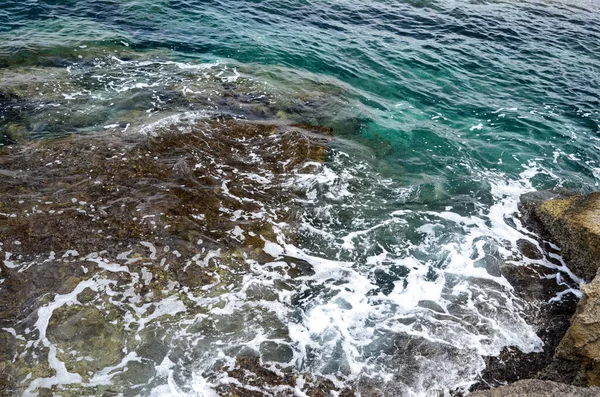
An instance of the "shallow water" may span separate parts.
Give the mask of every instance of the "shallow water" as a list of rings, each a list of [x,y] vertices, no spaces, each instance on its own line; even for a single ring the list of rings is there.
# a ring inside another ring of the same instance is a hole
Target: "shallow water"
[[[94,273],[56,294],[51,292],[22,310],[19,322],[3,319],[2,328],[20,345],[16,351],[30,367],[50,369],[19,374],[20,393],[34,394],[39,386],[66,393],[95,388],[122,395],[210,395],[227,393],[227,386],[265,395],[309,395],[314,379],[327,379],[338,392],[348,388],[359,395],[445,395],[455,390],[464,391],[477,381],[485,366],[483,357],[497,355],[509,345],[527,352],[544,349],[524,313],[536,305],[517,298],[500,270],[506,262],[554,268],[558,291],[577,295],[577,281],[556,253],[522,226],[516,213],[520,194],[559,186],[586,193],[600,184],[600,29],[598,4],[592,1],[427,1],[379,2],[343,1],[128,1],[6,2],[0,5],[0,128],[2,145],[79,133],[156,134],[174,124],[184,133],[200,120],[216,117],[333,127],[334,134],[324,163],[309,158],[277,177],[265,171],[247,178],[291,195],[289,200],[263,207],[260,215],[274,230],[265,236],[261,255],[222,260],[226,280],[194,289],[171,283],[149,301],[136,289],[174,253],[168,249],[152,257],[155,247],[169,247],[166,241],[139,241],[133,250],[150,253],[143,271],[122,252],[78,252],[76,257],[60,252],[36,260],[13,253],[19,250],[8,236],[2,246],[5,265],[20,272],[59,261],[94,262]],[[44,336],[53,316],[78,305],[112,312],[106,334],[120,335],[113,350],[123,349],[117,363],[107,358],[93,366],[64,365],[62,361],[85,362],[90,353]],[[261,366],[294,374],[294,381],[275,385],[241,382],[231,371],[240,357],[260,357]],[[202,243],[193,254],[195,264],[224,256],[225,250]],[[527,240],[544,254],[542,259],[528,259],[519,250],[518,240]],[[249,237],[229,223],[220,231],[243,246]],[[244,217],[230,208],[221,213],[236,222]],[[95,296],[82,303],[77,295],[88,287]],[[116,282],[128,273],[132,285]],[[232,187],[222,173],[224,192]],[[5,218],[29,215],[2,213]],[[236,169],[223,160],[223,169]]]

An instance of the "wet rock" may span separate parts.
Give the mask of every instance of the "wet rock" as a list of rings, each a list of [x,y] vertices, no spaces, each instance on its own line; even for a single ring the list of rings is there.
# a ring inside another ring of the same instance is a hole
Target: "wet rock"
[[[4,330],[4,332],[0,333],[0,396],[11,396],[14,392],[12,385],[15,380],[15,372],[12,363],[12,359],[16,352],[16,343],[12,336]]]
[[[237,380],[237,384],[232,382],[217,389],[220,395],[229,396],[234,396],[261,397],[265,395],[261,390],[270,390],[275,392],[274,396],[286,396],[295,395],[299,384],[304,391],[304,395],[311,397],[325,397],[333,395],[338,395],[342,397],[352,397],[355,395],[353,391],[347,388],[341,389],[334,384],[331,380],[321,377],[302,377],[298,378],[285,369],[279,368],[275,368],[269,369],[264,367],[258,357],[249,354],[237,358],[234,367],[225,369],[229,376]]]
[[[567,328],[565,318],[569,311],[558,314],[553,310],[548,311],[541,307],[539,318],[547,317],[546,324],[541,329],[554,334],[549,344],[550,349],[544,353],[546,365],[536,372],[523,375],[548,380],[555,380],[580,386],[593,385],[600,385],[600,312],[600,278],[597,274],[600,267],[600,193],[593,193],[585,196],[577,195],[561,190],[543,192],[534,192],[523,195],[521,199],[520,208],[525,224],[547,239],[560,247],[559,253],[573,272],[580,277],[591,282],[580,287],[583,295]],[[548,299],[541,284],[534,279],[526,280],[522,277],[523,269],[513,269],[505,275],[513,284],[522,289],[529,284],[528,298],[537,299]],[[527,247],[522,247],[525,256],[537,260],[535,255],[525,253],[531,250]],[[565,333],[557,345],[555,337],[561,335],[561,330],[566,328]],[[555,352],[548,363],[548,353]]]
[[[536,192],[531,194],[527,194],[522,197],[520,206],[524,220],[527,224],[539,229],[552,241],[561,247],[563,257],[571,270],[580,277],[589,281],[596,275],[596,271],[600,266],[600,192],[584,196],[569,196],[563,192]]]
[[[80,360],[69,360],[65,356],[63,360],[67,365],[69,371],[78,373],[84,377],[91,371],[93,373],[105,367],[118,364],[123,357],[124,338],[122,326],[115,324],[115,320],[119,317],[118,313],[104,313],[94,307],[75,305],[71,306],[63,306],[52,315],[48,329],[48,338],[67,354],[74,350],[84,358]]]
[[[240,385],[228,385],[223,387],[218,391],[225,395],[256,396],[261,396],[263,392],[257,391],[263,389],[266,385],[270,388],[275,387],[286,387],[290,389],[294,387],[296,383],[296,378],[290,373],[270,370],[261,365],[259,358],[255,356],[248,355],[237,358],[234,368],[227,370],[228,374],[239,381]]]
[[[539,250],[533,243],[529,241],[524,239],[517,240],[517,245],[520,251],[526,258],[533,259],[543,259],[543,254]]]
[[[576,381],[585,384],[600,386],[600,270],[598,274],[591,283],[582,285],[581,290],[583,295],[577,306],[577,310],[571,320],[571,325],[557,349],[556,356],[561,359],[567,360],[578,364],[579,371],[576,375]]]
[[[507,347],[498,357],[486,357],[486,368],[482,375],[482,380],[473,390],[484,389],[529,378],[587,385],[588,381],[583,381],[581,375],[581,358],[575,358],[575,354],[571,353],[570,358],[560,352],[565,344],[562,340],[571,323],[571,318],[577,305],[577,298],[571,294],[563,295],[561,299],[555,299],[568,287],[562,279],[557,277],[554,270],[539,264],[547,261],[560,266],[559,261],[547,253],[558,255],[563,254],[570,249],[572,253],[577,243],[569,241],[571,230],[584,234],[584,227],[575,225],[575,220],[568,218],[569,214],[583,214],[585,209],[570,205],[583,204],[589,209],[587,201],[561,190],[529,193],[521,197],[520,209],[523,222],[543,238],[538,241],[539,246],[528,240],[519,240],[517,245],[524,259],[523,263],[507,263],[500,268],[502,274],[514,288],[514,293],[522,299],[523,311],[528,323],[532,325],[544,344],[544,352],[527,354]],[[575,256],[579,255],[580,271],[588,272],[589,267],[583,262],[586,255],[576,251]],[[562,251],[547,240],[560,245],[567,244],[567,249]]]
[[[498,357],[485,357],[486,367],[482,375],[481,382],[474,386],[471,390],[482,390],[529,378],[542,379],[550,379],[566,383],[572,383],[578,368],[576,363],[565,360],[557,360],[554,356],[556,348],[569,325],[570,312],[564,313],[560,306],[554,306],[544,311],[544,315],[551,320],[546,328],[538,328],[538,335],[544,343],[544,351],[537,353],[524,353],[514,348],[505,348]]]
[[[562,397],[596,397],[600,395],[600,388],[593,387],[589,388],[583,388],[550,381],[532,380],[527,379],[517,382],[508,386],[499,387],[495,389],[484,391],[478,391],[469,395],[473,397]]]
[[[214,120],[200,122],[197,132],[182,134],[176,130],[154,137],[101,135],[67,139],[7,149],[0,158],[5,189],[0,210],[4,215],[0,228],[0,238],[13,253],[46,254],[51,250],[60,251],[75,249],[82,252],[115,251],[115,241],[126,244],[159,236],[164,240],[185,249],[186,244],[194,244],[200,239],[216,243],[240,245],[228,232],[238,226],[244,237],[244,246],[251,245],[261,248],[264,241],[258,236],[269,237],[271,226],[259,217],[249,222],[244,214],[260,211],[259,202],[290,200],[290,196],[282,195],[278,185],[264,185],[265,175],[279,175],[292,169],[307,159],[320,160],[324,159],[326,139],[310,139],[299,128],[228,121],[222,123]],[[244,139],[254,139],[250,146]],[[243,200],[239,197],[252,197],[253,200]],[[237,212],[241,215],[222,216]]]
[[[537,378],[559,380],[565,382],[571,382],[576,371],[573,363],[555,359],[555,350],[569,326],[571,317],[575,310],[576,300],[575,296],[569,295],[558,301],[553,301],[553,297],[565,287],[557,284],[557,280],[553,276],[553,270],[542,266],[506,263],[500,269],[502,274],[514,288],[514,293],[521,299],[521,303],[527,323],[531,324],[544,344],[544,351],[534,353],[524,353],[514,348],[505,348],[498,357],[485,357],[486,368],[483,372],[481,382],[474,386],[472,390],[479,390],[494,387],[528,378]],[[530,243],[526,244],[520,243],[521,249],[525,251],[532,256],[536,256],[537,248]]]

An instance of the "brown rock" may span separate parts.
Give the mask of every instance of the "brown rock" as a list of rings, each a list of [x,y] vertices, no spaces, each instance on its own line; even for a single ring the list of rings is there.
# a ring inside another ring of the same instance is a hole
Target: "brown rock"
[[[582,284],[581,289],[583,295],[571,320],[570,326],[556,350],[553,363],[547,373],[551,373],[553,367],[563,368],[565,362],[574,363],[573,384],[600,386],[600,191],[584,196],[571,196],[562,192],[536,192],[522,196],[521,209],[525,222],[555,243],[560,246],[562,255],[571,270],[577,275],[585,280],[593,280],[588,284]]]
[[[110,290],[87,288],[77,295],[77,301],[55,306],[46,329],[46,337],[56,348],[56,356],[69,372],[81,375],[84,384],[70,384],[67,395],[104,395],[105,386],[85,385],[93,376],[120,363],[128,352],[135,352],[140,359],[128,364],[128,375],[116,374],[110,396],[147,380],[154,373],[150,367],[161,362],[169,350],[170,328],[163,332],[163,322],[180,312],[154,314],[161,300],[173,296],[193,314],[207,309],[190,301],[183,291],[193,290],[196,295],[213,299],[242,281],[248,270],[248,257],[265,264],[273,259],[261,250],[266,240],[274,241],[276,236],[271,219],[292,223],[296,218],[295,193],[284,187],[293,173],[309,162],[324,161],[330,137],[314,126],[295,127],[279,122],[253,122],[218,117],[162,126],[149,134],[128,134],[111,131],[23,143],[0,149],[0,252],[0,279],[0,396],[20,395],[37,378],[55,376],[48,348],[36,348],[40,333],[35,331],[40,308],[51,304],[55,295],[71,294],[80,283],[97,276],[111,284]],[[265,395],[262,389],[295,385],[295,374],[282,375],[241,360],[236,377],[244,387],[231,389],[231,395]],[[128,312],[119,307],[129,307],[133,296],[143,308],[137,319],[149,319],[140,329],[129,327]],[[275,299],[269,288],[258,290],[247,289],[249,299]],[[107,271],[92,259],[99,257],[120,265],[117,271]],[[39,388],[39,395],[55,395],[59,391]],[[252,216],[259,211],[265,218]]]
[[[568,385],[551,381],[531,380],[523,380],[513,384],[486,391],[480,391],[470,394],[471,397],[559,397],[596,397],[600,396],[600,388],[594,387],[585,388]]]

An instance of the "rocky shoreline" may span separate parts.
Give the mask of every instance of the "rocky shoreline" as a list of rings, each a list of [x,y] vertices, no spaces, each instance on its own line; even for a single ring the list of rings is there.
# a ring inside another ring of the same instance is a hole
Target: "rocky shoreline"
[[[4,188],[0,193],[0,298],[0,396],[29,395],[117,395],[124,390],[135,396],[156,374],[168,351],[177,349],[176,335],[162,333],[160,324],[175,321],[184,312],[202,321],[210,307],[224,307],[220,295],[245,282],[251,266],[273,263],[265,247],[288,233],[283,227],[294,222],[294,190],[282,188],[296,172],[309,173],[323,162],[332,133],[328,128],[277,122],[251,122],[224,117],[161,125],[151,134],[124,134],[117,130],[13,145],[0,150],[0,181]],[[254,352],[237,351],[231,346],[231,357],[224,357],[211,368],[232,378],[232,384],[219,388],[219,394],[261,396],[260,388],[294,389],[299,375],[278,367],[264,368]],[[322,396],[332,390],[347,393],[326,379],[303,378],[309,396]],[[269,301],[278,298],[275,289],[250,287],[244,287],[247,301]],[[219,337],[244,330],[222,329],[225,325],[190,321],[190,327],[205,327],[204,335]],[[308,269],[300,260],[289,264],[277,264],[292,283]],[[260,345],[260,353],[277,358],[289,355],[285,344],[268,343]],[[130,378],[125,379],[121,367],[132,366]],[[294,289],[292,285],[280,285],[276,288]]]
[[[112,304],[108,292],[122,294],[131,286],[148,310],[133,321],[142,322],[161,308],[161,298],[179,300],[191,312],[203,312],[202,306],[172,292],[174,286],[204,291],[210,285],[216,292],[202,296],[210,300],[247,274],[248,260],[265,264],[274,259],[262,251],[267,243],[276,241],[275,221],[293,222],[295,193],[284,178],[296,172],[309,173],[326,159],[332,129],[293,123],[306,119],[318,122],[314,110],[333,101],[336,96],[309,90],[299,98],[282,91],[270,99],[244,78],[232,84],[228,75],[238,71],[217,67],[201,79],[171,63],[149,62],[143,63],[118,61],[97,62],[94,69],[78,68],[72,75],[59,68],[4,71],[0,89],[0,110],[5,111],[0,133],[10,145],[0,151],[0,239],[2,291],[0,305],[0,352],[0,396],[22,392],[31,378],[50,379],[57,370],[47,365],[48,347],[57,345],[67,370],[92,384],[93,374],[128,360],[124,353],[138,348],[142,359],[159,366],[161,353],[149,353],[151,345],[168,344],[169,340],[158,341],[154,330],[143,330],[141,343],[120,322],[128,313]],[[596,276],[600,263],[600,193],[583,196],[558,190],[525,194],[520,204],[521,223],[534,232],[531,240],[520,240],[521,255],[538,262],[548,253],[557,268],[567,263],[577,279],[584,280],[581,300],[571,293],[554,300],[567,286],[557,278],[555,268],[532,266],[507,261],[499,270],[526,307],[523,312],[546,346],[542,353],[526,353],[507,347],[499,357],[488,357],[481,381],[470,390],[477,396],[599,395],[600,375],[600,276]],[[182,78],[148,82],[160,85],[160,98],[148,115],[139,103],[123,97],[115,112],[96,120],[96,113],[76,117],[79,104],[91,99],[56,95],[54,85],[61,83],[85,93],[109,82],[94,81],[96,71],[115,68],[127,76],[142,67],[151,77],[156,69]],[[277,368],[264,368],[254,354],[234,352],[236,362],[216,368],[247,387],[292,390],[303,376]],[[57,307],[51,314],[46,329],[48,346],[41,339],[31,350],[21,334],[34,326],[37,310],[53,305],[48,299],[51,294],[67,294],[97,276],[114,285],[104,291],[87,288],[74,296],[82,305],[79,311],[70,306]],[[304,390],[308,396],[353,395],[353,391],[322,379],[306,377]],[[294,279],[310,271],[308,264],[288,257],[289,267],[281,270],[290,276],[290,284],[279,287],[292,289]],[[62,138],[32,142],[30,132],[43,127]],[[258,392],[231,385],[217,390],[226,395],[262,395]],[[64,136],[91,124],[106,125],[103,132]],[[266,354],[288,354],[282,345],[266,346]],[[55,104],[69,109],[63,117],[48,115]],[[85,389],[91,393],[115,392],[103,384]],[[111,271],[102,260],[123,264],[119,271]],[[209,253],[201,261],[194,255],[200,246]],[[254,291],[256,299],[268,299],[272,292]],[[185,95],[184,83],[193,88],[194,95]],[[39,388],[46,393],[58,392],[57,387]],[[251,217],[260,210],[268,214],[267,218]],[[139,373],[153,371],[140,363]],[[62,388],[63,396],[79,391]],[[214,113],[202,113],[198,109],[214,109]],[[208,255],[217,250],[221,259]],[[254,121],[240,121],[235,114]],[[74,350],[83,355],[68,357]],[[166,114],[184,114],[174,119]]]
[[[523,222],[540,236],[549,249],[557,250],[574,274],[581,279],[581,298],[577,304],[573,299],[552,300],[550,294],[557,289],[543,275],[528,267],[505,269],[504,274],[515,287],[518,293],[547,302],[539,308],[539,321],[533,323],[545,344],[544,354],[527,355],[517,352],[508,352],[502,357],[491,359],[480,387],[484,389],[484,384],[495,386],[502,383],[512,384],[485,391],[476,391],[472,395],[477,397],[518,396],[540,397],[549,396],[600,396],[600,349],[600,192],[587,195],[577,195],[561,190],[528,193],[521,197],[520,209]]]

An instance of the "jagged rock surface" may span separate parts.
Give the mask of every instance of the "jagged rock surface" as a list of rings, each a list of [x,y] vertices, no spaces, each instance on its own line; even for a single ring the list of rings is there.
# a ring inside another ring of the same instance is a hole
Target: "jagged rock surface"
[[[583,383],[600,386],[600,271],[591,283],[582,285],[581,289],[583,294],[582,298],[579,303],[575,314],[571,320],[571,325],[556,351],[557,358],[573,361],[581,361],[580,371],[578,375]]]
[[[536,192],[522,196],[521,209],[525,221],[543,235],[561,247],[562,255],[570,269],[581,278],[591,282],[582,284],[581,289],[583,295],[571,320],[570,326],[556,350],[553,363],[540,375],[543,379],[553,372],[560,373],[560,369],[570,362],[575,369],[570,380],[573,384],[600,386],[600,191],[584,196],[574,196],[560,192]],[[598,390],[595,395],[600,396]]]
[[[573,272],[588,282],[595,276],[600,264],[600,191],[584,196],[569,196],[563,193],[536,192],[522,196],[521,210],[524,215],[524,220],[528,223],[539,227],[548,238],[561,247],[563,257]]]

